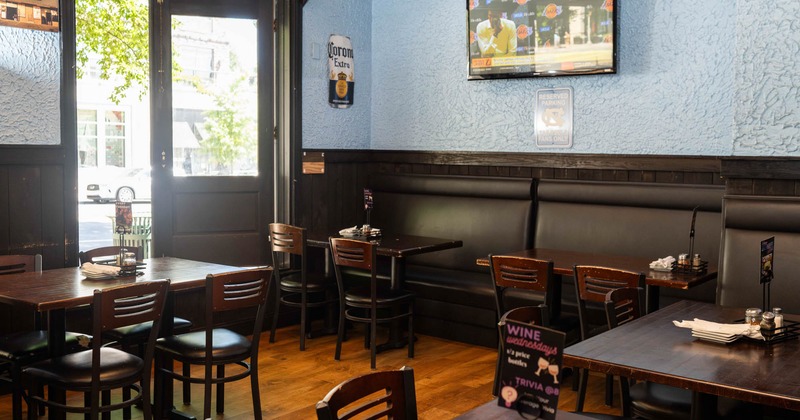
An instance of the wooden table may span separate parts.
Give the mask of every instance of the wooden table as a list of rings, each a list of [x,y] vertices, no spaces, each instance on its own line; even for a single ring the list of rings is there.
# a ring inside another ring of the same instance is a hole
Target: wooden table
[[[644,273],[646,277],[647,299],[648,310],[653,310],[659,308],[659,287],[664,287],[678,289],[689,289],[714,279],[718,276],[716,262],[709,262],[707,272],[700,274],[688,273],[666,272],[651,270],[648,265],[656,258],[635,257],[631,256],[591,253],[543,248],[536,248],[527,250],[498,254],[496,255],[513,256],[554,261],[554,274],[572,276],[574,265],[588,265],[609,267],[624,270]],[[488,258],[480,258],[475,262],[481,266],[489,266]]]
[[[125,284],[160,279],[171,279],[170,292],[204,287],[207,274],[219,274],[242,269],[237,267],[170,257],[163,257],[145,260],[146,266],[141,270],[144,274],[140,276],[123,277],[106,280],[94,280],[86,279],[77,267],[46,270],[40,273],[30,272],[0,277],[0,302],[28,307],[40,312],[48,312],[48,342],[50,354],[54,356],[63,354],[66,323],[66,309],[87,305],[91,303],[94,290]],[[172,319],[172,305],[167,305],[163,319]],[[53,399],[64,401],[66,396],[54,392]],[[60,418],[51,409],[49,418]]]
[[[402,289],[405,270],[405,259],[410,256],[423,254],[448,249],[463,247],[462,241],[449,239],[388,233],[384,233],[381,237],[370,239],[371,242],[377,243],[377,251],[378,255],[391,257],[391,288],[397,290]],[[309,246],[329,248],[328,237],[341,237],[337,234],[329,235],[317,232],[310,232],[307,241]],[[326,270],[331,266],[330,259],[330,252],[325,252]],[[359,240],[364,240],[364,238],[355,237]]]
[[[696,318],[715,322],[730,323],[743,318],[745,309],[720,307],[708,303],[681,301],[629,323],[566,348],[564,354],[564,365],[669,385],[692,390],[699,399],[705,394],[719,396],[800,411],[800,363],[800,340],[795,339],[769,345],[742,338],[728,345],[706,342],[692,337],[691,330],[674,326],[672,320],[690,320]],[[702,418],[701,409],[710,404],[696,402],[693,406],[693,418]],[[760,300],[760,296],[754,296],[754,302]]]
[[[517,411],[499,407],[496,399],[495,399],[460,415],[455,419],[466,420],[519,420],[523,418]],[[577,420],[590,419],[590,417],[577,413],[573,413],[560,410],[556,412],[556,420]]]

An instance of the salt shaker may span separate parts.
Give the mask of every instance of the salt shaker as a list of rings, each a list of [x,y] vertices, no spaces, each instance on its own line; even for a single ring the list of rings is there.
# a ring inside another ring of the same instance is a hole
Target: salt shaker
[[[776,324],[774,320],[776,316],[771,312],[764,312],[762,315],[762,319],[760,324],[760,328],[761,334],[767,341],[773,336],[775,332]]]
[[[772,313],[773,311],[774,317],[775,327],[779,329],[784,327],[784,320],[782,312],[782,308],[776,307],[777,308],[773,308]]]

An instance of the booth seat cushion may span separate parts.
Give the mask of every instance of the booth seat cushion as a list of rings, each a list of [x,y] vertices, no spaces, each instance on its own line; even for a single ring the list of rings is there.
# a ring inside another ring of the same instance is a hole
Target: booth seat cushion
[[[495,311],[494,291],[492,282],[488,272],[480,272],[413,265],[406,268],[406,288],[418,295],[437,301],[453,303],[474,307],[478,307]]]
[[[780,307],[787,313],[800,314],[800,283],[797,279],[800,267],[800,197],[727,196],[724,200],[724,209],[723,214],[724,226],[718,285],[717,303],[724,306],[749,307],[761,307],[762,289],[760,282],[760,242],[774,236],[775,244],[773,266],[774,279],[771,283],[771,306]]]

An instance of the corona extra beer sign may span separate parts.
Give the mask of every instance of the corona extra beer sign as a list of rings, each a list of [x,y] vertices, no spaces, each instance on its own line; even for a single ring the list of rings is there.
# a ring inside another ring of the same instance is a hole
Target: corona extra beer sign
[[[327,46],[328,60],[329,86],[329,103],[331,107],[338,108],[348,108],[353,104],[354,92],[354,62],[352,45],[349,37],[338,35],[331,35]]]

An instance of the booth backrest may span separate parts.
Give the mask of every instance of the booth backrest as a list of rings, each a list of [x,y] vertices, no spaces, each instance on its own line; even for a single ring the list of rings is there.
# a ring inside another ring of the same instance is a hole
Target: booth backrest
[[[371,178],[370,185],[373,191],[374,208],[371,215],[371,224],[377,228],[398,233],[461,240],[464,247],[411,257],[408,263],[448,269],[472,271],[486,271],[476,265],[476,258],[485,257],[490,253],[498,253],[526,249],[532,246],[533,214],[532,179],[441,176],[389,175],[377,175]]]
[[[762,287],[759,281],[761,251],[760,246],[761,241],[775,236],[775,243],[773,267],[774,279],[771,283],[771,306],[783,308],[784,312],[796,314],[800,313],[800,254],[800,197],[752,197],[726,196],[724,200],[724,225],[717,296],[717,303],[724,306],[751,307],[760,307],[762,300]]]
[[[693,208],[698,207],[695,228],[694,253],[700,254],[702,259],[715,262],[718,258],[721,233],[721,210],[724,187],[699,185],[549,180],[540,180],[537,186],[537,205],[534,243],[536,247],[573,250],[584,252],[629,255],[654,259],[689,252],[689,237]],[[693,292],[693,298],[714,302],[714,286],[710,285]],[[662,289],[662,294],[671,295],[671,291]]]

